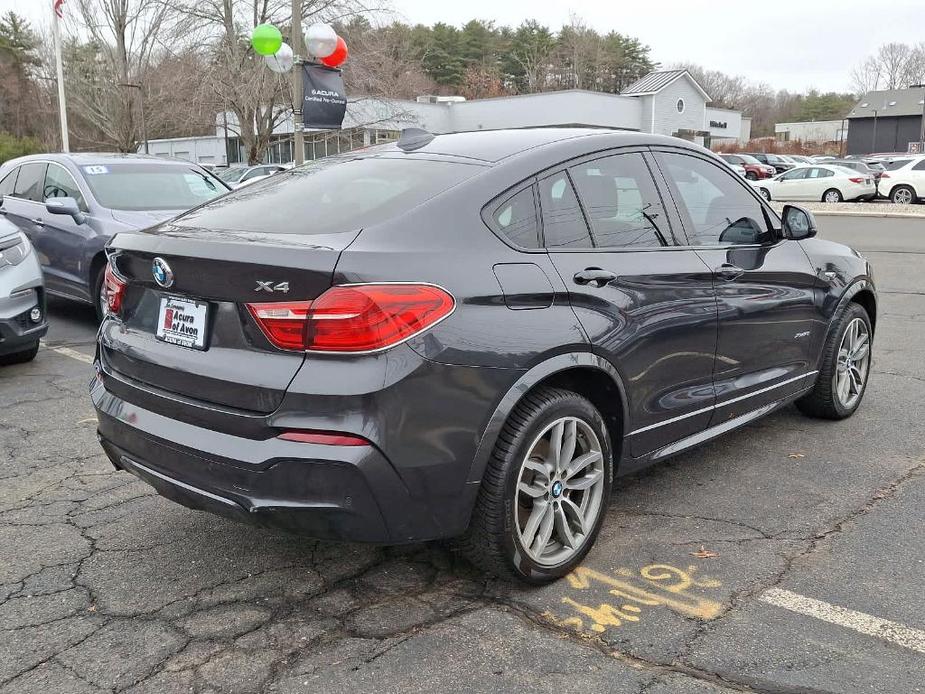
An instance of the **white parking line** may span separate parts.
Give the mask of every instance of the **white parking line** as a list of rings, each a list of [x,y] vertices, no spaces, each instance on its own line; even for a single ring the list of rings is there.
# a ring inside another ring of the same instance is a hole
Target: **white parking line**
[[[46,345],[47,349],[57,353],[88,364],[93,364],[93,358],[91,355],[87,355],[73,349],[64,346],[50,347]]]
[[[762,593],[760,598],[763,602],[849,629],[925,654],[925,631],[916,629],[894,622],[811,598],[783,589],[771,588]]]

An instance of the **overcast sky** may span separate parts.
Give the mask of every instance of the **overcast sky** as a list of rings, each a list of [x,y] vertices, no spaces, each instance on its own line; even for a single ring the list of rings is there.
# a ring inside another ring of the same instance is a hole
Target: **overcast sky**
[[[869,0],[675,0],[572,0],[568,1],[506,0],[391,0],[391,4],[406,22],[431,24],[440,21],[460,25],[473,18],[493,20],[499,24],[516,25],[530,17],[556,29],[574,13],[600,32],[615,30],[638,38],[652,48],[653,59],[666,66],[679,62],[692,62],[733,74],[740,74],[755,82],[766,82],[775,88],[802,91],[814,87],[824,91],[849,91],[851,67],[881,44],[892,41],[914,43],[925,39],[925,0],[891,0],[882,3]],[[0,0],[0,13],[12,9],[35,21],[50,18],[52,0]]]

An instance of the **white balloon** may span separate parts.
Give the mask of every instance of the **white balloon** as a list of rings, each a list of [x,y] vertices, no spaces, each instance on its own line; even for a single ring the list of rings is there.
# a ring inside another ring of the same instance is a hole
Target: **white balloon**
[[[287,73],[292,69],[294,62],[294,56],[292,48],[288,44],[283,42],[276,54],[264,56],[265,61],[270,70],[276,73]]]
[[[310,26],[305,33],[305,40],[306,48],[309,54],[317,58],[324,58],[329,56],[335,51],[337,44],[337,35],[333,28],[329,25],[321,23],[317,23]]]

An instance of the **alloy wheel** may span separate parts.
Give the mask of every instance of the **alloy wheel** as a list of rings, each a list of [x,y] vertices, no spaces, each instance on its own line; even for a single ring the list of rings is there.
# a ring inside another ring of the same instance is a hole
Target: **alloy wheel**
[[[827,191],[824,197],[824,201],[828,203],[837,203],[841,201],[841,196],[839,192],[834,190],[829,190],[831,191]]]
[[[761,188],[760,190],[760,194],[763,199],[770,202],[771,200],[770,192],[765,188]]]
[[[893,203],[904,205],[911,204],[913,201],[913,196],[911,191],[906,188],[900,188],[893,192],[892,199]]]
[[[595,526],[601,512],[606,480],[602,447],[597,435],[587,423],[575,417],[562,417],[549,424],[536,438],[530,447],[518,474],[516,492],[515,523],[520,545],[533,561],[544,566],[554,566],[567,561],[581,550]]]
[[[860,318],[854,318],[848,325],[842,338],[838,353],[834,381],[835,394],[842,406],[846,409],[851,409],[856,405],[863,392],[870,365],[870,335],[866,323]]]

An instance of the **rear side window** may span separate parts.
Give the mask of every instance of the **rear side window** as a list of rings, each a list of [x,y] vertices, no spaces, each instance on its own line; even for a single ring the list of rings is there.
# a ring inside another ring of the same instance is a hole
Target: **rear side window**
[[[921,160],[911,168],[916,171],[920,171],[925,170],[925,160]]]
[[[759,243],[768,239],[770,235],[767,222],[760,202],[741,185],[734,173],[709,162],[693,156],[661,152],[658,156],[659,165],[677,192],[679,206],[687,213],[689,241],[696,246]]]
[[[580,164],[569,170],[588,218],[595,245],[602,248],[633,248],[654,247],[667,245],[670,232],[667,227],[666,216],[649,169],[640,153],[628,153],[611,156]]]
[[[21,166],[19,175],[14,188],[14,196],[21,198],[38,202],[43,202],[42,194],[46,168],[48,164],[42,163],[26,163]]]
[[[362,157],[329,157],[262,180],[188,213],[176,221],[177,225],[215,229],[309,235],[352,231],[390,219],[403,213],[477,174],[482,166],[414,158]]]
[[[17,166],[0,180],[0,197],[5,196],[12,195],[17,175],[19,169]]]
[[[592,248],[593,244],[576,196],[566,172],[560,172],[540,181],[538,187],[542,212],[544,243],[548,249],[570,248]]]
[[[541,247],[539,242],[536,210],[532,186],[515,194],[500,204],[495,210],[491,217],[492,225],[496,231],[507,239],[512,244],[521,248],[537,249]]]

